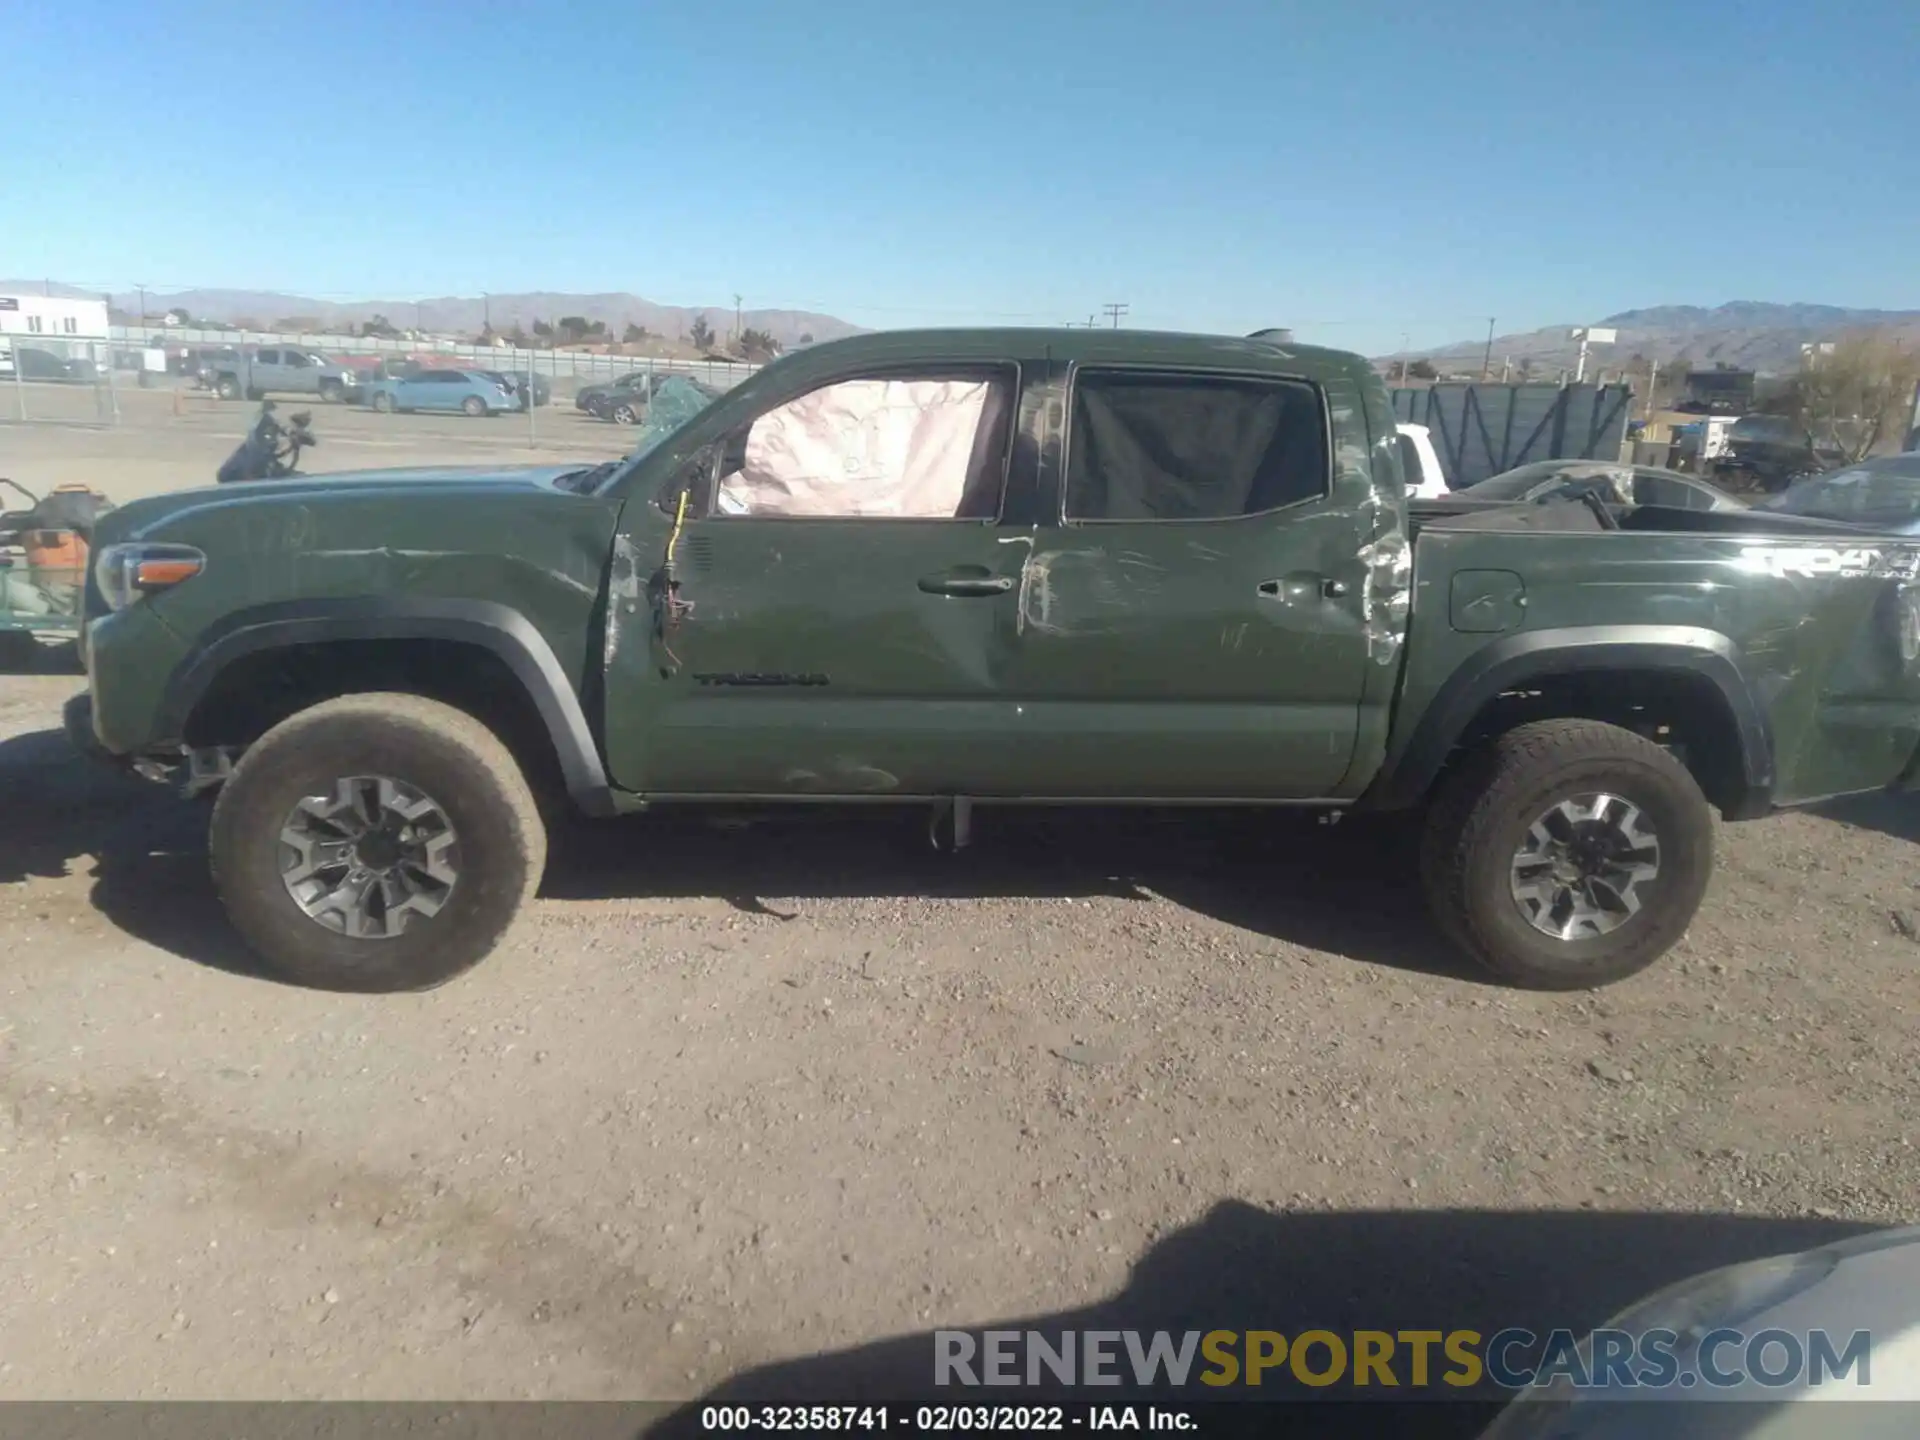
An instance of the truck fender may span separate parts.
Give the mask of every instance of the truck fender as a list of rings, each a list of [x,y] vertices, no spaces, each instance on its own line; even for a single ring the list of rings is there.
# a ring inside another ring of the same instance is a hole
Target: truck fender
[[[1767,718],[1737,661],[1737,647],[1724,635],[1699,627],[1638,625],[1557,628],[1518,633],[1494,641],[1473,654],[1447,679],[1407,734],[1391,742],[1382,770],[1359,803],[1369,810],[1403,809],[1419,804],[1478,713],[1495,697],[1536,680],[1604,669],[1693,674],[1711,682],[1732,717],[1740,755],[1743,792],[1724,810],[1728,820],[1755,818],[1768,812],[1775,783],[1773,741]]]
[[[611,793],[598,746],[578,696],[544,636],[522,614],[502,604],[477,600],[392,597],[281,602],[239,611],[211,627],[169,678],[161,712],[166,734],[182,734],[187,718],[223,668],[243,656],[278,647],[345,640],[430,639],[469,643],[484,647],[506,663],[533,701],[550,737],[569,796],[586,814],[612,814]]]

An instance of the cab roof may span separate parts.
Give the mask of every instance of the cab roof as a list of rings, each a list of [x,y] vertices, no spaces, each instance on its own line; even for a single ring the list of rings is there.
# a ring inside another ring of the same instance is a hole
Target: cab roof
[[[925,359],[964,361],[1046,358],[1066,363],[1155,364],[1181,367],[1240,368],[1314,377],[1373,373],[1370,362],[1356,354],[1264,335],[1242,337],[1133,329],[991,327],[906,329],[871,332],[810,345],[773,361],[767,369],[838,371],[865,364],[894,365]]]

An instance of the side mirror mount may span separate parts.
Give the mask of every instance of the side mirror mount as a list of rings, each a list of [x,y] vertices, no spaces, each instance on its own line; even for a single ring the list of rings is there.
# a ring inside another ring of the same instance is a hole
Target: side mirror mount
[[[677,512],[681,494],[687,495],[688,514],[705,513],[716,478],[715,473],[721,451],[713,444],[701,449],[676,471],[658,493],[655,502],[661,511],[670,516]]]

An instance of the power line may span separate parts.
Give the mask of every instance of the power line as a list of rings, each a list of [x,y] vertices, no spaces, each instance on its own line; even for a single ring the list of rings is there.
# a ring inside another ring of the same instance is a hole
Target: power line
[[[1130,308],[1125,302],[1109,302],[1103,308],[1106,314],[1110,317],[1113,329],[1119,328],[1120,319]]]

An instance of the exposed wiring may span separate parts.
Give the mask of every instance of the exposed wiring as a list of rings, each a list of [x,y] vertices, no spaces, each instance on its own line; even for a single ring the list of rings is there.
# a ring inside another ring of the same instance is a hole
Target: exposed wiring
[[[678,545],[682,534],[689,500],[689,491],[684,489],[679,494],[673,526],[667,544],[662,566],[656,581],[656,630],[664,652],[671,664],[662,672],[669,677],[677,671],[682,663],[672,647],[672,636],[680,620],[692,612],[694,605],[679,598],[679,584],[676,565]]]

